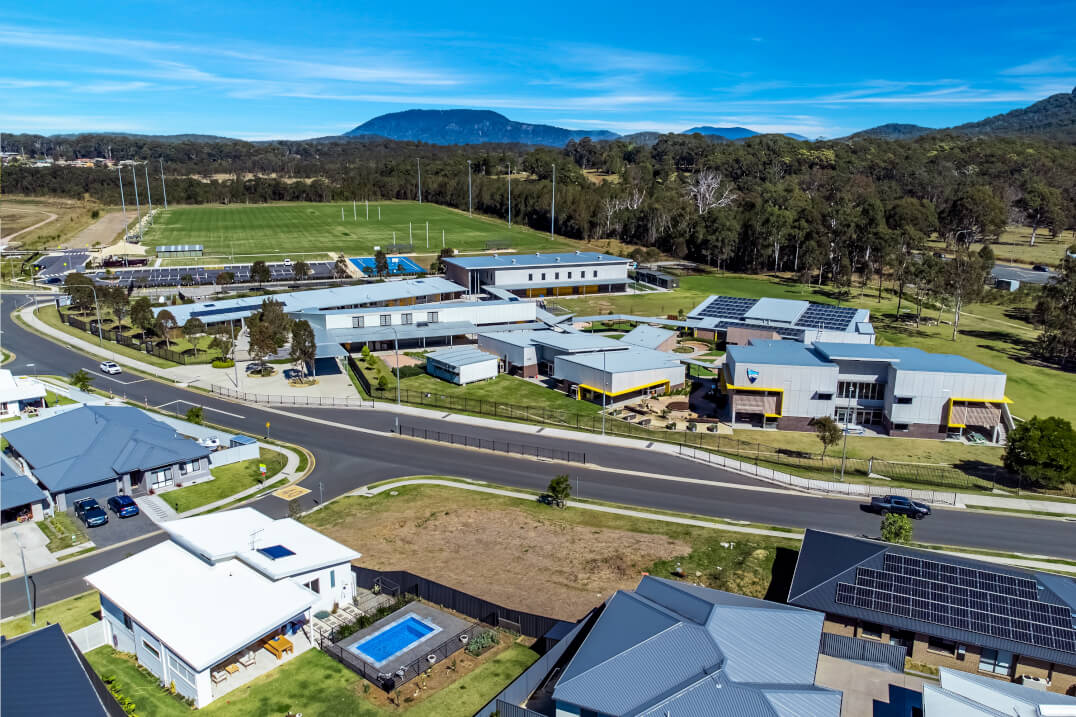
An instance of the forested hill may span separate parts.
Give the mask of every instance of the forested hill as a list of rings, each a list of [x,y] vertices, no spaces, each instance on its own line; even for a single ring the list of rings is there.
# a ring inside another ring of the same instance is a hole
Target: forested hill
[[[890,123],[851,134],[848,139],[872,138],[894,140],[912,139],[934,131],[934,129],[913,124]]]
[[[485,110],[420,110],[414,109],[382,115],[374,118],[349,131],[345,135],[377,135],[395,140],[416,141],[444,145],[459,145],[489,143],[515,143],[563,147],[569,140],[589,137],[593,140],[614,139],[618,134],[603,130],[573,130],[547,125],[516,122],[496,112]]]
[[[979,121],[953,127],[949,131],[962,134],[981,136],[1039,136],[1071,142],[1076,142],[1076,87],[1069,93],[1061,93],[1050,96],[1025,108],[1015,110]]]

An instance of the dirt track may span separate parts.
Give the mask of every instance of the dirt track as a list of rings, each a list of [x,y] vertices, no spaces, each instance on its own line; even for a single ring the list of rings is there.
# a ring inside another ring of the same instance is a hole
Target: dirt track
[[[125,223],[123,212],[109,212],[101,216],[98,220],[69,239],[63,242],[63,248],[84,248],[96,246],[106,246],[112,243],[122,231]]]

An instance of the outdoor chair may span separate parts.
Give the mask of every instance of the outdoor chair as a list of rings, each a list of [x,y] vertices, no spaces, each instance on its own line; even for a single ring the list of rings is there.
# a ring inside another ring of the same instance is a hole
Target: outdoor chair
[[[248,651],[239,658],[239,663],[246,667],[251,667],[255,665],[256,661],[256,654],[252,651]]]
[[[212,671],[211,676],[213,683],[218,684],[226,680],[227,678],[227,673],[223,670]]]

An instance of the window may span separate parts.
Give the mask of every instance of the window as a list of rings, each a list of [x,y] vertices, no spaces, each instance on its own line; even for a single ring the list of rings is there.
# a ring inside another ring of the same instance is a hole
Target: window
[[[560,276],[560,274],[559,272],[555,272],[554,277],[555,280],[559,280]]]
[[[438,323],[438,312],[432,311],[427,313],[427,321],[430,323]]]
[[[189,473],[197,472],[199,468],[199,463],[196,459],[195,461],[186,462],[180,464],[180,471],[181,475],[185,475]]]
[[[956,654],[956,645],[954,642],[934,637],[929,637],[928,642],[927,649],[932,652],[946,654],[953,656]]]
[[[364,316],[352,316],[352,328],[364,328]]]
[[[145,640],[143,638],[142,644],[145,649],[152,654],[158,659],[160,659],[160,654],[157,648],[156,648]]]
[[[909,431],[909,424],[905,423],[897,423],[893,425],[893,430],[902,431]]]
[[[567,279],[572,279],[572,272],[568,271],[570,272],[567,272]]]
[[[381,314],[380,317],[380,326],[391,326],[391,314]]]
[[[155,489],[166,487],[173,485],[171,470],[167,468],[162,469],[151,472],[151,486]]]
[[[913,397],[905,396],[895,397],[894,403],[902,405],[911,405],[913,402]]]
[[[195,684],[195,677],[193,671],[171,654],[168,654],[168,665],[174,676],[178,676],[192,686]]]
[[[129,615],[125,612],[123,612],[123,619],[124,627],[129,630],[133,630],[133,624],[132,620]]]
[[[412,313],[405,313],[401,315],[401,323],[405,325],[409,325],[413,323]]]
[[[541,274],[541,280],[543,280],[543,282],[546,278],[546,273],[544,272],[542,273]]]
[[[330,571],[330,586],[331,588],[335,588],[336,586],[335,571]]]
[[[597,278],[598,276],[598,272],[599,271],[595,270],[593,272],[593,278]]]
[[[816,399],[823,401],[828,401],[833,399],[833,393],[821,393],[821,392],[817,394]]]
[[[315,593],[320,594],[320,586],[319,579],[315,579],[303,585]]]
[[[528,273],[528,281],[533,281],[533,273]]]
[[[883,628],[880,624],[868,622],[864,622],[861,624],[860,637],[878,640],[882,639]]]
[[[866,400],[884,400],[885,394],[885,383],[878,383],[839,381],[838,386],[837,397],[844,398]]]
[[[1013,653],[1007,651],[983,648],[980,658],[978,670],[1000,675],[1010,675],[1013,663]]]

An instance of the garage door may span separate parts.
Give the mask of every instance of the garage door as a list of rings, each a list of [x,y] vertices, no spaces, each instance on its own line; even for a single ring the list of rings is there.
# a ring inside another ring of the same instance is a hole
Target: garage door
[[[66,503],[68,510],[72,510],[75,501],[89,497],[96,499],[103,509],[105,508],[107,499],[118,494],[115,480],[111,480],[103,483],[66,492]]]

